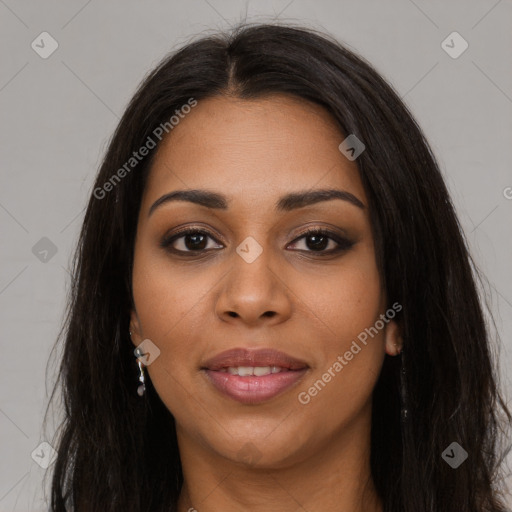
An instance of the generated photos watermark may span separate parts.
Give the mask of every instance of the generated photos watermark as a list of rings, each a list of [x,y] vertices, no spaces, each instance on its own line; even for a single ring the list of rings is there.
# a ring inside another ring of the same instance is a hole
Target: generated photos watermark
[[[357,340],[353,340],[349,349],[342,355],[338,355],[336,360],[308,390],[298,393],[298,400],[302,405],[306,405],[310,403],[312,398],[316,396],[332,380],[362,349],[361,345],[366,346],[368,342],[368,337],[372,338],[380,332],[390,320],[394,318],[398,312],[402,310],[402,305],[396,302],[387,310],[385,314],[381,314],[379,320],[376,321],[373,326],[366,328],[357,336]]]
[[[102,187],[98,187],[94,189],[93,194],[96,199],[102,199],[106,197],[107,193],[113,190],[115,186],[141,162],[157,144],[154,138],[161,142],[164,135],[169,133],[173,128],[179,124],[180,120],[184,118],[198,102],[193,98],[189,98],[189,100],[178,109],[175,110],[175,115],[172,115],[168,121],[161,123],[153,130],[152,135],[148,136],[144,144],[138,150],[133,152],[131,157],[104,183]]]

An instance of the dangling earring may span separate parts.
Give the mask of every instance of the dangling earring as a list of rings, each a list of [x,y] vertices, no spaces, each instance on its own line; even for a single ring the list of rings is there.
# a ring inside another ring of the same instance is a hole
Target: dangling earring
[[[139,375],[139,380],[141,384],[138,386],[137,391],[138,395],[142,397],[144,394],[146,389],[145,384],[145,379],[143,366],[140,360],[137,359],[140,374]],[[143,355],[138,347],[137,347],[134,352],[135,352],[137,358],[142,356]],[[130,338],[132,334],[130,330]]]
[[[143,367],[141,362],[137,360],[139,367],[140,373],[139,377],[139,381],[142,383],[138,386],[137,392],[139,396],[143,396],[145,392],[146,388],[145,387],[145,380]]]
[[[405,365],[404,351],[403,346],[399,353],[402,357],[401,358],[400,383],[400,390],[401,412],[401,420],[403,424],[408,420],[407,397],[407,391],[405,381],[406,374]]]

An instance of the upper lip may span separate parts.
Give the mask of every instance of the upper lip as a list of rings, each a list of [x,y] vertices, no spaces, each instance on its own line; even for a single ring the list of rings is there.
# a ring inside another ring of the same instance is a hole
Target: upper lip
[[[295,370],[297,370],[309,367],[305,362],[278,350],[268,348],[258,349],[235,348],[220,353],[204,362],[202,369],[219,370],[222,368],[246,366],[253,367],[275,366]]]

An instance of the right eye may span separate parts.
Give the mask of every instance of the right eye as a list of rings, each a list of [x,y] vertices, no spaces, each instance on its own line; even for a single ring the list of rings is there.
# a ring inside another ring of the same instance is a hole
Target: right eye
[[[171,252],[184,254],[189,253],[194,253],[199,254],[205,251],[217,248],[221,248],[224,246],[218,247],[208,247],[208,238],[218,243],[215,239],[212,234],[207,231],[198,229],[187,228],[164,238],[159,245],[164,248],[165,248]]]

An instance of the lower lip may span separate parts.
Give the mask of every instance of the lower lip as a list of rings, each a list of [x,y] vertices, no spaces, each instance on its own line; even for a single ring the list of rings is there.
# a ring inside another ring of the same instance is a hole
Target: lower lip
[[[210,381],[218,390],[233,399],[244,404],[255,404],[269,400],[278,395],[295,384],[305,375],[307,368],[300,370],[293,370],[271,374],[263,376],[250,376],[242,377],[224,372],[208,370],[204,370]]]

